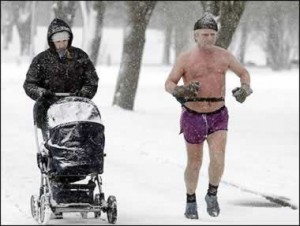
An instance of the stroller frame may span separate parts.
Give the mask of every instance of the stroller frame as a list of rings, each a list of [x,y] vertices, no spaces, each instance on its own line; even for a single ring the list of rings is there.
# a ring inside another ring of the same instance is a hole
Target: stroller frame
[[[110,195],[106,201],[102,186],[102,179],[100,173],[92,173],[84,177],[90,177],[88,184],[83,184],[77,183],[73,184],[69,183],[64,185],[64,190],[77,191],[86,191],[91,199],[89,202],[69,202],[65,203],[63,202],[57,203],[53,197],[53,190],[51,186],[51,176],[49,176],[48,166],[49,162],[46,156],[42,156],[41,143],[44,148],[44,141],[39,143],[38,132],[38,127],[36,121],[34,120],[35,139],[38,152],[37,153],[37,160],[41,173],[41,180],[40,184],[39,195],[32,195],[30,201],[32,217],[40,224],[44,225],[48,224],[53,214],[73,212],[80,212],[82,218],[86,219],[88,212],[94,212],[94,217],[98,219],[101,215],[101,212],[107,213],[107,218],[109,223],[115,224],[117,219],[117,203],[116,196]],[[96,186],[98,187],[98,193],[93,194]],[[107,155],[103,152],[103,158]]]

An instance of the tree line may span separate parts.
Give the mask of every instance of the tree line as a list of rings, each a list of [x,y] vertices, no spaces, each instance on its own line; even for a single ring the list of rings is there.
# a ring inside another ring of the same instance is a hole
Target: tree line
[[[228,49],[233,39],[238,40],[238,58],[243,64],[247,47],[252,42],[258,42],[265,49],[267,66],[274,70],[289,69],[294,60],[299,60],[299,2],[285,1],[172,1],[165,1],[51,1],[51,20],[55,17],[63,19],[72,27],[76,18],[80,15],[82,19],[83,36],[83,43],[82,47],[90,56],[92,61],[96,64],[98,59],[103,27],[105,22],[105,18],[109,18],[109,24],[115,24],[122,23],[124,31],[122,57],[113,103],[125,109],[133,110],[138,83],[144,47],[146,41],[145,36],[147,28],[152,27],[162,30],[165,34],[163,59],[161,63],[170,64],[170,51],[173,47],[176,55],[193,45],[191,34],[193,24],[206,12],[211,12],[215,17],[219,25],[219,30],[217,40],[217,45]],[[33,38],[36,32],[37,22],[37,13],[39,1],[1,1],[1,31],[4,37],[4,48],[8,48],[8,44],[12,38],[12,27],[16,26],[19,33],[21,45],[20,55],[30,55],[34,51]]]

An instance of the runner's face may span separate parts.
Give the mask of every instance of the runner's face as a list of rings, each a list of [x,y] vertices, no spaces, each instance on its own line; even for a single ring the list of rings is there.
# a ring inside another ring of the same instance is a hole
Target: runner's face
[[[214,45],[215,45],[216,41],[217,32],[215,30],[211,29],[199,29],[195,31],[195,40],[199,46],[204,47],[210,47]]]

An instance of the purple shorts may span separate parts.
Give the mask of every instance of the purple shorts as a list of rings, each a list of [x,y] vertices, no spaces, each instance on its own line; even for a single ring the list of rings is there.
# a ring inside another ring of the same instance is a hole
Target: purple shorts
[[[189,143],[194,144],[200,144],[205,140],[207,136],[219,130],[227,130],[228,122],[228,109],[224,106],[217,110],[213,112],[205,113],[199,113],[195,111],[189,109],[183,106],[183,108],[180,120],[180,126],[181,128],[180,133],[183,132],[185,140]]]

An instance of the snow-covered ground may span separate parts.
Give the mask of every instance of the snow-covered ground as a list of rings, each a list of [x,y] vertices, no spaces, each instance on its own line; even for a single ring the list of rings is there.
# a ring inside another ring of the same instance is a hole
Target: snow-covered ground
[[[172,67],[166,66],[142,66],[134,111],[127,111],[112,105],[112,100],[119,68],[117,64],[110,67],[102,65],[96,66],[100,79],[98,92],[93,100],[100,109],[105,127],[106,142],[105,151],[107,155],[104,166],[103,187],[106,196],[116,195],[118,203],[118,224],[281,224],[299,224],[299,73],[299,69],[279,72],[274,72],[267,68],[248,68],[251,76],[254,93],[242,105],[235,101],[231,94],[231,90],[240,84],[238,78],[230,72],[227,73],[226,102],[230,116],[225,171],[219,190],[219,200],[222,214],[217,218],[211,218],[206,214],[204,198],[208,183],[207,172],[209,158],[206,145],[197,193],[200,220],[186,220],[183,215],[185,204],[185,190],[183,176],[186,159],[185,147],[182,135],[178,135],[179,129],[180,106],[164,89],[164,82]],[[36,161],[36,150],[32,118],[33,101],[25,93],[22,87],[29,64],[26,60],[17,62],[13,60],[16,55],[17,42],[9,51],[2,51],[1,66],[1,224],[35,224],[30,213],[30,196],[38,192],[40,176]],[[64,219],[50,221],[54,224],[107,224],[106,215],[94,220],[91,214],[88,219],[81,219],[78,214],[65,214]],[[261,195],[278,197],[296,207],[296,209],[280,206],[265,199]],[[151,59],[151,47],[147,47],[144,59]],[[108,49],[116,43],[106,43]],[[47,36],[41,32],[40,40]],[[152,41],[154,50],[156,41]],[[151,38],[157,36],[149,34]]]

